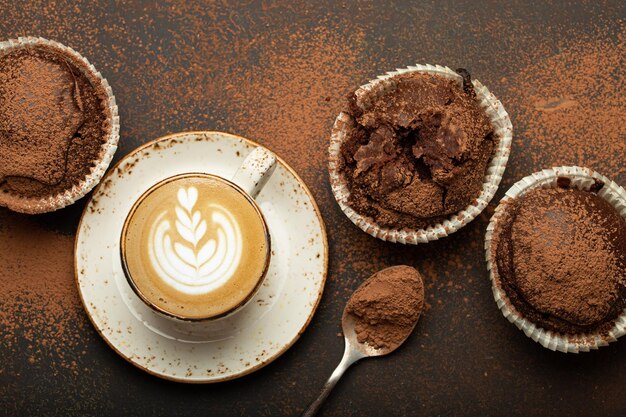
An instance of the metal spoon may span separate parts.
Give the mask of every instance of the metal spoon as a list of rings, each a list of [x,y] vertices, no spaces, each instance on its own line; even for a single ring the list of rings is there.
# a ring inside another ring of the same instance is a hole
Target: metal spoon
[[[411,328],[407,330],[405,337],[394,345],[379,349],[374,348],[365,343],[358,342],[355,330],[355,316],[347,312],[347,305],[342,316],[342,329],[344,334],[345,346],[343,357],[338,365],[324,385],[320,394],[310,405],[302,415],[302,417],[311,417],[315,416],[330,393],[344,373],[350,366],[365,357],[374,357],[386,355],[392,352],[404,343],[412,332],[416,325],[418,320],[415,320]],[[373,276],[362,284],[363,287]],[[397,267],[390,267],[389,269]],[[378,273],[385,271],[383,270]]]

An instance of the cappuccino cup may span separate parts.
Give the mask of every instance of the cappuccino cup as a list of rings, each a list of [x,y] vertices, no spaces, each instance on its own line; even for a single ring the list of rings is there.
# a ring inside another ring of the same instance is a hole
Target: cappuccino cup
[[[266,276],[271,256],[271,241],[267,223],[255,199],[275,169],[276,161],[275,155],[260,146],[250,153],[233,177],[229,179],[213,174],[194,172],[180,174],[165,179],[151,186],[133,205],[124,222],[120,239],[120,253],[123,270],[128,283],[139,298],[155,312],[176,319],[188,321],[200,321],[216,319],[231,314],[242,307],[253,297]]]

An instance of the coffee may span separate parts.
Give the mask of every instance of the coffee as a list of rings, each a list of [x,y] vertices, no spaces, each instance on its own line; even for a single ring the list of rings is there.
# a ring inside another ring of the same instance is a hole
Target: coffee
[[[246,302],[260,285],[269,263],[270,251],[269,235],[262,214],[251,198],[231,182],[212,175],[194,173],[172,177],[154,186],[143,195],[132,209],[126,220],[121,240],[122,260],[127,277],[133,288],[142,299],[164,313],[186,319],[198,319],[216,317],[226,314]]]

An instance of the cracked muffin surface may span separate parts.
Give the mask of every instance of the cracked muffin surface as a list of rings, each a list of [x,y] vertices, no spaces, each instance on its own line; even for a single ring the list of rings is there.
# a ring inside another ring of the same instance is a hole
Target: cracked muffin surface
[[[349,97],[348,112],[354,122],[341,147],[340,169],[350,190],[349,205],[360,214],[370,217],[381,227],[419,229],[433,225],[473,203],[481,192],[486,170],[497,143],[493,127],[487,115],[477,102],[473,90],[464,88],[454,80],[435,75],[413,73],[394,76],[392,88],[372,97],[353,94]]]

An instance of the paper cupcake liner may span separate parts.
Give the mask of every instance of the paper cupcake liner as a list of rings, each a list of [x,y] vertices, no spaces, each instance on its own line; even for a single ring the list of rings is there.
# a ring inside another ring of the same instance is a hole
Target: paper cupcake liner
[[[87,59],[74,50],[60,43],[42,38],[34,37],[21,37],[16,40],[11,40],[0,42],[0,54],[28,45],[45,45],[64,52],[74,57],[79,68],[93,84],[99,83],[103,86],[108,98],[107,103],[109,114],[108,123],[110,127],[105,143],[102,145],[98,161],[84,179],[74,185],[69,189],[63,191],[56,195],[41,198],[25,197],[20,197],[14,194],[0,193],[0,206],[4,206],[14,211],[29,214],[36,214],[54,211],[74,203],[91,191],[100,180],[108,167],[116,150],[119,139],[119,121],[118,110],[112,90],[108,82]]]
[[[626,309],[618,316],[613,327],[606,333],[567,335],[544,329],[524,318],[511,303],[504,290],[499,284],[497,266],[494,260],[496,248],[491,246],[492,236],[497,223],[507,209],[509,202],[533,189],[540,188],[555,188],[559,177],[565,177],[571,180],[570,187],[586,190],[595,184],[595,180],[603,181],[604,187],[596,194],[606,200],[626,219],[626,192],[623,188],[604,176],[590,169],[574,166],[567,167],[556,167],[531,174],[517,182],[508,190],[495,211],[488,226],[485,237],[485,244],[487,267],[490,272],[490,276],[494,298],[503,315],[520,329],[530,338],[550,350],[571,353],[587,352],[607,345],[626,333]]]
[[[372,218],[362,215],[351,208],[348,203],[350,192],[345,178],[339,170],[340,148],[349,129],[353,128],[355,122],[350,115],[341,112],[336,119],[331,134],[329,150],[329,172],[332,191],[341,209],[352,222],[367,233],[381,240],[406,244],[417,244],[439,239],[455,232],[470,222],[483,211],[495,194],[505,169],[509,157],[512,139],[512,125],[508,114],[499,100],[484,86],[474,78],[473,83],[479,105],[487,114],[494,128],[494,132],[499,141],[487,168],[482,190],[475,203],[452,215],[442,222],[423,229],[399,229],[380,227]],[[447,67],[428,65],[416,65],[387,73],[360,87],[355,93],[360,105],[367,106],[371,97],[384,93],[394,84],[393,77],[397,75],[416,72],[436,75],[462,82],[462,77]]]

